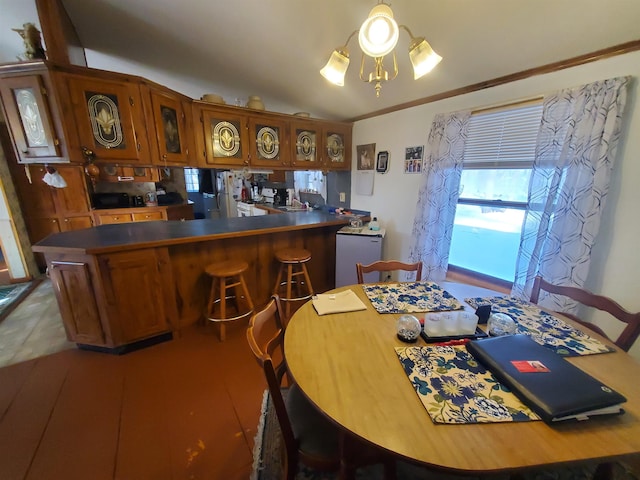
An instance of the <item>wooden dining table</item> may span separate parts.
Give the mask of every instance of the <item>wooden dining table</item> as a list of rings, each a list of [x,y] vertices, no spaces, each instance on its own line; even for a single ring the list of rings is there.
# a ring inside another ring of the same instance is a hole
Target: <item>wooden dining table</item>
[[[361,285],[350,285],[326,293],[351,289],[365,304],[366,310],[318,316],[310,300],[291,317],[286,329],[284,347],[290,374],[307,398],[333,422],[346,431],[404,460],[441,470],[463,474],[476,474],[521,471],[532,468],[606,461],[640,453],[640,362],[618,348],[614,352],[567,358],[574,364],[624,395],[627,399],[622,415],[599,417],[584,421],[550,424],[540,421],[462,424],[434,424],[401,366],[394,347],[408,346],[396,337],[396,321],[401,314],[379,314],[369,301]],[[465,284],[441,282],[440,286],[456,297],[469,310],[473,309],[464,302],[464,298],[502,295],[493,291]],[[612,347],[611,342],[589,331],[593,337]],[[416,345],[427,345],[420,337]],[[583,328],[567,319],[575,328]]]

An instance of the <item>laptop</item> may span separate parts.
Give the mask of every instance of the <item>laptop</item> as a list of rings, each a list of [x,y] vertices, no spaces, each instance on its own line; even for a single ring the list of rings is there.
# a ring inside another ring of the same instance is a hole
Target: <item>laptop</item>
[[[619,414],[625,412],[620,405],[627,401],[624,396],[580,369],[553,351],[537,343],[526,335],[509,335],[469,341],[466,349],[502,383],[508,387],[546,422],[555,422],[574,419],[584,420],[597,415]]]

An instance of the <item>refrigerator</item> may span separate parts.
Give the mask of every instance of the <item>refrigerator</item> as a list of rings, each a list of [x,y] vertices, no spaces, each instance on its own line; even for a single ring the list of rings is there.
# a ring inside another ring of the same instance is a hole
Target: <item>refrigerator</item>
[[[340,229],[336,234],[336,252],[335,287],[357,284],[356,263],[368,264],[382,259],[382,250],[385,232],[384,229],[373,231],[369,230],[368,227],[356,228],[347,226]],[[368,283],[380,282],[380,272],[372,272],[364,275],[364,281]]]
[[[221,218],[227,218],[238,217],[237,202],[241,200],[242,191],[244,179],[242,172],[226,171],[218,171],[216,174],[217,201]]]

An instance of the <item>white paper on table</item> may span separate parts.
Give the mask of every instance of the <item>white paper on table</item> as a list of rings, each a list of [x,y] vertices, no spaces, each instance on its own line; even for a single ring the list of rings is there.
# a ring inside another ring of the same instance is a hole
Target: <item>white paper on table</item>
[[[374,179],[374,173],[376,173],[373,170],[369,171],[357,171],[355,181],[356,185],[356,193],[360,195],[373,195]]]
[[[319,294],[314,296],[312,300],[313,305],[319,315],[348,312],[361,310],[365,310],[367,308],[360,299],[352,290],[349,289],[335,294]]]

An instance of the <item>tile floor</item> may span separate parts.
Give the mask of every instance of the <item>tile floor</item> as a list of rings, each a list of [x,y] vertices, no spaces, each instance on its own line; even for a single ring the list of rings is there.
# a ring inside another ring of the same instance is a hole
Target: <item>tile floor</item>
[[[47,279],[41,282],[4,320],[0,321],[0,367],[2,367],[66,349],[75,348],[75,344],[67,341],[56,300],[52,288],[51,282]]]

